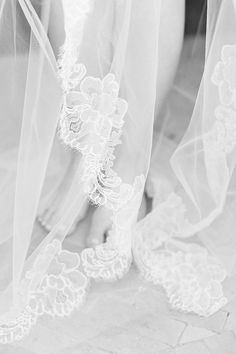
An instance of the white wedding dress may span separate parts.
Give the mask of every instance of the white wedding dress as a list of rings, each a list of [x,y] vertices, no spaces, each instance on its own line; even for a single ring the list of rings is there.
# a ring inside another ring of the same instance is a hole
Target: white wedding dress
[[[0,70],[1,74],[0,97],[0,165],[1,207],[0,268],[0,342],[5,344],[25,336],[40,315],[67,316],[82,304],[94,280],[119,280],[128,270],[133,260],[146,280],[163,286],[171,305],[180,310],[195,313],[202,316],[209,316],[225,305],[232,295],[226,286],[236,271],[235,263],[236,253],[234,206],[234,177],[236,134],[236,86],[234,76],[236,72],[236,44],[234,39],[236,11],[236,0],[208,0],[208,15],[205,68],[190,124],[183,138],[171,158],[172,172],[167,174],[149,173],[148,190],[154,201],[153,211],[137,223],[137,217],[150,165],[158,73],[158,37],[163,0],[95,0],[91,1],[63,0],[63,21],[59,25],[65,29],[65,41],[58,61],[50,39],[52,35],[51,20],[53,13],[50,1],[32,0],[0,0]],[[65,250],[63,242],[87,198],[93,203],[108,208],[112,213],[112,227],[106,242],[94,248],[85,248],[81,253]],[[42,205],[57,188],[69,162],[71,149],[76,150],[81,155],[61,209],[61,218],[43,240],[35,238],[35,221]],[[164,146],[159,146],[152,156],[151,171],[155,171]]]

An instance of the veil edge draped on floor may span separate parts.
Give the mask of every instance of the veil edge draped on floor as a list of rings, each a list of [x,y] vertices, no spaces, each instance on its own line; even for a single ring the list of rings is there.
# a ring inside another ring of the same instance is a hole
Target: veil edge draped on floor
[[[191,121],[183,138],[172,157],[173,180],[167,181],[170,188],[154,191],[160,181],[153,181],[154,210],[137,224],[137,218],[151,159],[155,105],[158,94],[156,87],[158,76],[158,42],[162,4],[162,0],[104,0],[94,1],[62,0],[62,17],[55,22],[55,1],[0,0],[0,66],[2,81],[0,92],[1,121],[0,160],[1,191],[0,220],[1,283],[0,306],[1,315],[0,338],[2,344],[23,338],[41,314],[67,316],[82,304],[93,280],[117,280],[128,271],[133,258],[146,279],[164,287],[172,307],[208,317],[228,302],[226,282],[234,275],[236,247],[232,231],[234,220],[231,216],[234,192],[233,180],[235,145],[235,86],[233,77],[236,51],[234,41],[235,19],[235,0],[208,1],[208,23],[205,68]],[[108,208],[112,214],[112,227],[106,242],[94,248],[86,248],[80,253],[70,252],[61,245],[87,198],[94,204]],[[61,219],[41,241],[36,236],[35,221],[40,207],[49,193],[56,188],[65,171],[72,148],[80,157],[61,209]],[[65,40],[59,55],[56,33],[58,24],[65,29]],[[57,158],[63,150],[67,152],[64,159]],[[152,162],[159,152],[153,151]]]

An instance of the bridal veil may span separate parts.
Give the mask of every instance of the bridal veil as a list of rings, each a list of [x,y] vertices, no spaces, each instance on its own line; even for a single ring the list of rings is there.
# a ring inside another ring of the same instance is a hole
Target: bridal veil
[[[162,11],[162,0],[31,0],[0,0],[0,126],[0,211],[0,285],[0,343],[6,343],[23,338],[41,314],[65,317],[82,304],[94,280],[117,280],[128,271],[133,260],[144,278],[164,287],[171,305],[181,310],[209,316],[227,303],[232,295],[226,286],[235,272],[235,258],[236,252],[234,206],[235,185],[234,180],[236,133],[236,87],[234,76],[236,64],[236,45],[234,41],[236,10],[236,0],[208,0],[205,68],[190,123],[186,132],[171,158],[172,175],[150,177],[148,182],[154,208],[141,222],[136,220],[151,162],[151,169],[157,168],[162,146],[152,150],[155,105],[158,98],[157,88],[159,47],[158,41]],[[105,243],[93,248],[86,248],[81,252],[68,252],[63,243],[80,210],[88,198],[93,204],[108,208],[112,215],[112,228]],[[40,237],[36,227],[37,215],[50,196],[57,188],[66,171],[73,150],[79,155],[78,164],[60,209],[62,216],[45,237]]]

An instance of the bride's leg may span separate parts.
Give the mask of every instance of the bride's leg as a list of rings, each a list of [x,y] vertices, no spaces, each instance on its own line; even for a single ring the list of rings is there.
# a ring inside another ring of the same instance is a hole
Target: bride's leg
[[[96,39],[97,34],[101,25],[101,19],[103,16],[104,10],[114,5],[114,1],[108,0],[97,0],[93,2],[93,8],[86,22],[80,47],[80,56],[79,61],[86,65],[89,75],[97,77],[103,77],[108,72],[112,58],[112,49],[110,41],[105,38],[102,44],[102,56],[100,56],[97,46],[93,44]],[[91,222],[88,235],[86,238],[86,244],[88,247],[92,247],[103,242],[106,231],[108,231],[111,225],[111,211],[104,207],[98,207],[90,206],[92,214]],[[104,29],[103,29],[105,37],[109,38],[109,34],[112,33],[113,21],[112,15],[107,17],[107,23],[103,23]]]
[[[62,45],[63,45],[65,40],[64,19],[64,12],[63,7],[62,0],[51,0],[50,9],[50,14],[48,32],[48,36],[53,49],[56,57],[57,58],[60,53],[60,49]]]
[[[156,115],[157,117],[162,104],[171,85],[174,76],[178,61],[180,49],[182,44],[184,17],[184,0],[164,0],[162,9],[163,13],[160,31],[160,42],[159,46],[160,58],[160,67],[157,85],[158,89],[158,102]],[[92,59],[96,56],[96,49],[95,45],[91,50],[91,37],[96,36],[96,25],[100,25],[97,21],[100,17],[99,13],[102,7],[100,2],[95,2],[95,6],[93,10],[93,16],[90,16],[90,21],[85,25],[90,28],[85,28],[84,34],[88,37],[83,39],[83,43],[84,47],[82,51],[83,55],[79,61],[86,63],[87,67],[90,68],[92,74],[96,75],[97,70],[101,69],[97,67],[98,63]],[[89,234],[87,238],[87,246],[93,246],[103,242],[104,236],[109,229],[111,224],[111,212],[103,207],[93,209],[93,215]],[[53,219],[57,219],[60,204],[63,200],[63,192],[67,189],[70,178],[73,174],[73,170],[77,163],[76,152],[71,161],[68,172],[59,189],[49,207],[42,216],[48,225],[53,224]],[[55,51],[57,49],[62,37],[59,33],[58,26],[60,27],[60,21],[54,16],[49,29],[49,33],[50,39]],[[142,213],[141,218],[145,212],[145,197],[141,206]],[[110,50],[109,45],[107,45],[107,63],[109,62]],[[55,6],[56,0],[52,0],[52,6]],[[94,48],[94,55],[90,54]],[[60,11],[59,9],[54,8],[54,11]],[[107,68],[103,68],[105,73]]]
[[[62,206],[66,200],[67,194],[73,181],[75,175],[80,161],[80,157],[78,151],[70,151],[70,161],[64,174],[61,178],[61,181],[53,193],[51,197],[46,201],[41,209],[37,218],[39,222],[44,228],[45,230],[50,231],[53,227],[60,219],[63,215],[62,214]],[[70,232],[74,232],[73,231],[76,225],[85,215],[88,207],[86,202],[81,208],[75,221],[74,225],[72,225]]]
[[[44,207],[44,209],[39,211],[38,220],[47,231],[50,231],[59,219],[61,215],[60,214],[61,206],[65,199],[69,188],[79,163],[80,155],[77,151],[70,150],[70,160],[65,173],[61,178],[61,182],[55,192]],[[33,4],[43,23],[48,23],[48,36],[56,58],[57,60],[60,54],[60,49],[64,43],[65,39],[64,20],[64,13],[62,0],[51,0],[47,2],[47,0],[33,0]],[[81,210],[76,221],[82,218],[85,214],[87,206],[84,206],[83,210]],[[60,153],[60,150],[56,152],[54,153]],[[39,6],[44,5],[43,8]]]
[[[168,106],[168,102],[169,92],[176,74],[183,43],[184,34],[185,0],[164,0],[163,4],[161,20],[161,25],[159,37],[159,45],[160,49],[159,54],[159,68],[157,78],[157,94],[155,112],[154,132],[153,136],[152,155],[147,184],[148,193],[152,199],[153,197],[154,190],[165,177],[167,177],[165,168],[158,163],[158,173],[157,170],[157,161],[156,156],[159,156],[159,149],[161,149],[161,155],[165,154],[168,161],[170,156],[166,152],[171,153],[170,148],[174,143],[167,145],[163,145],[165,140],[163,136],[165,124],[166,124],[169,117]],[[163,146],[168,148],[163,152]],[[157,175],[160,180],[156,179]],[[156,190],[154,194],[158,193]]]
[[[162,4],[162,9],[160,29],[159,38],[159,67],[157,79],[157,95],[155,117],[156,121],[159,118],[160,112],[167,97],[175,76],[178,65],[181,52],[182,48],[184,31],[185,17],[185,0],[164,0]]]
[[[164,101],[171,87],[177,68],[183,40],[184,18],[185,0],[163,0],[161,20],[159,39],[159,65],[157,85],[157,102],[155,115],[155,119],[157,120]],[[94,211],[89,235],[87,241],[88,246],[93,246],[103,242],[104,236],[110,227],[110,218],[111,212],[102,207]],[[144,195],[140,209],[139,218],[142,218],[146,212],[146,197]]]
[[[48,33],[48,35],[51,45],[57,59],[60,52],[60,48],[63,44],[65,40],[64,21],[64,12],[63,7],[62,0],[30,0],[36,12],[40,18]]]

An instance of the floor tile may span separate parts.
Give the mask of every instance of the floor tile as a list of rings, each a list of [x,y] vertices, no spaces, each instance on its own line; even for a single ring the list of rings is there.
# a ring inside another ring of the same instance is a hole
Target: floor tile
[[[184,324],[180,322],[167,317],[160,314],[156,314],[156,316],[152,315],[146,315],[138,319],[134,322],[129,322],[128,327],[130,332],[134,333],[138,335],[153,338],[158,341],[166,344],[170,346],[174,346],[177,345],[179,339],[184,330],[185,326]]]
[[[198,341],[207,337],[214,335],[215,333],[204,328],[194,327],[190,325],[188,325],[184,331],[181,337],[181,339],[179,343],[182,344],[195,341]]]
[[[177,348],[176,349],[176,354],[211,354],[211,353],[205,344],[201,342],[194,342],[192,343],[186,344]],[[221,353],[223,354],[223,352]]]
[[[53,331],[51,328],[42,326],[38,323],[31,331],[28,337],[24,338],[23,340],[19,342],[18,347],[27,350],[31,350],[35,354],[54,354],[59,350],[64,348],[70,345],[76,344],[76,340],[71,338],[71,337],[66,335],[63,331],[57,331],[55,327]]]
[[[0,345],[0,354],[35,354],[35,352],[30,350],[30,349],[23,348],[17,347],[17,343],[14,345]]]
[[[231,331],[227,331],[229,332],[222,333],[221,335],[217,335],[207,338],[204,339],[204,342],[209,349],[212,354],[236,354],[236,334]]]
[[[187,325],[191,325],[195,327],[204,328],[205,328],[213,332],[220,333],[221,333],[225,325],[227,317],[227,312],[221,311],[221,310],[212,315],[208,317],[201,317],[197,315],[193,314],[186,314],[173,310],[172,311],[172,318],[174,318],[187,324]]]

